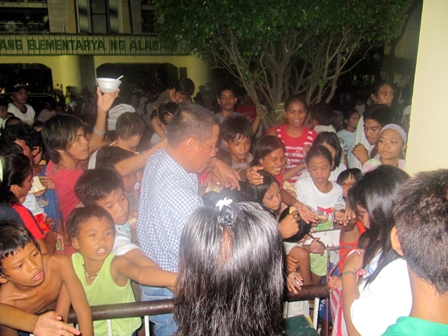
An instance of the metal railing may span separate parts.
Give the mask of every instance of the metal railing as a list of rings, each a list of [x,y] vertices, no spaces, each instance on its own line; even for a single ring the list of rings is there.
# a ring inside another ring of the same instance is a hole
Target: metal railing
[[[149,336],[149,321],[148,316],[171,313],[174,306],[174,299],[168,299],[164,300],[160,300],[130,303],[93,306],[91,308],[92,314],[92,318],[94,321],[101,320],[108,320],[108,325],[111,326],[110,320],[118,318],[144,317],[145,335]],[[329,298],[329,291],[326,284],[322,284],[320,285],[314,285],[302,286],[300,290],[296,294],[292,293],[287,293],[284,298],[284,300],[290,302],[295,301],[310,300],[316,298]],[[73,310],[71,310],[69,316],[69,323],[76,323],[77,321],[76,316]],[[111,336],[111,330],[109,329],[110,334]]]

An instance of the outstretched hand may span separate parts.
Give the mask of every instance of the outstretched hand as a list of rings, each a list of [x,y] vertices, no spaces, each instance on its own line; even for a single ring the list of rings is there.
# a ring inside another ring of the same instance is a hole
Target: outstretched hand
[[[259,185],[263,183],[263,178],[258,172],[259,170],[263,170],[264,168],[261,166],[255,166],[248,168],[246,173],[247,175],[247,180],[253,185]]]
[[[39,316],[36,321],[33,330],[33,334],[37,336],[67,336],[80,335],[80,331],[62,321],[62,316],[52,311],[46,313]]]
[[[218,180],[224,188],[236,189],[240,190],[240,186],[239,184],[240,178],[237,172],[221,160],[215,159],[212,163],[210,167],[211,168],[211,172]]]
[[[302,285],[303,285],[303,278],[301,274],[297,272],[292,272],[287,276],[286,281],[288,291],[292,291],[295,294],[297,294],[297,290],[300,290]]]

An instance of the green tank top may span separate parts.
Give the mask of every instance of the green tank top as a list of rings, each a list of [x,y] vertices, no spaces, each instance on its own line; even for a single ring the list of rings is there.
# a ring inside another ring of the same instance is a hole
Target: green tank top
[[[111,253],[104,262],[102,267],[95,280],[90,284],[87,283],[84,271],[82,266],[84,262],[83,256],[79,253],[72,254],[72,260],[75,271],[83,286],[90,306],[99,305],[125,303],[135,302],[135,300],[130,282],[129,280],[124,288],[119,286],[114,282],[110,272],[111,263],[115,255]],[[140,327],[141,323],[141,318],[134,318],[112,319],[113,336],[131,336],[134,331]],[[94,336],[108,336],[107,320],[94,321]]]

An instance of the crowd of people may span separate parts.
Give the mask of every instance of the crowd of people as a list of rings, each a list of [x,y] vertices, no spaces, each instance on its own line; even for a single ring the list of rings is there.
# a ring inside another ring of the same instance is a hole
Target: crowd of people
[[[152,109],[142,108],[138,97],[126,105],[117,91],[103,94],[97,87],[94,109],[87,112],[57,111],[51,104],[37,114],[27,102],[27,89],[19,83],[11,87],[11,103],[0,100],[1,135],[0,156],[0,334],[71,335],[108,335],[107,321],[92,321],[90,306],[175,298],[174,313],[151,316],[155,335],[282,335],[283,316],[310,315],[310,310],[319,310],[320,321],[332,321],[332,335],[441,335],[448,331],[447,305],[448,171],[423,172],[411,178],[404,170],[409,114],[407,109],[398,123],[390,109],[394,98],[393,86],[385,82],[374,83],[369,105],[361,110],[358,104],[337,111],[324,102],[309,107],[304,99],[294,96],[285,99],[285,124],[262,130],[262,115],[248,99],[240,106],[235,88],[223,85],[217,94],[215,113],[190,100],[196,86],[185,77],[151,103]],[[298,292],[302,286],[327,283],[330,293],[330,309],[310,305],[308,301],[289,303],[284,313],[283,290]],[[141,318],[120,318],[111,321],[114,335],[137,335],[141,326]],[[64,323],[71,305],[76,313],[79,331]],[[331,247],[325,237],[334,236]]]

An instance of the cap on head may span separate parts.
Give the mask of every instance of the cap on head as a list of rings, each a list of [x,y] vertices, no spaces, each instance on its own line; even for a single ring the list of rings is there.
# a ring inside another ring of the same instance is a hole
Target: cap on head
[[[20,83],[17,83],[15,84],[10,87],[10,91],[11,93],[14,92],[18,92],[22,89],[24,89],[28,91],[28,88],[24,85]]]

